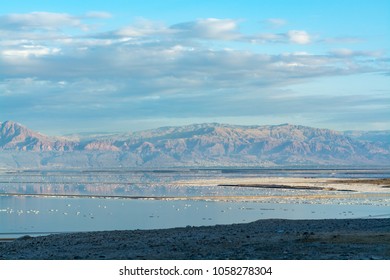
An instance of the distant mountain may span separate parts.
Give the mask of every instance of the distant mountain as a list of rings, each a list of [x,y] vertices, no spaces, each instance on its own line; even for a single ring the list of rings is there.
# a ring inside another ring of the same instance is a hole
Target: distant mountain
[[[386,131],[348,131],[344,132],[345,135],[355,139],[358,140],[373,142],[385,144],[390,145],[390,131],[388,130]]]
[[[77,143],[69,141],[63,138],[57,137],[49,137],[39,133],[31,130],[15,122],[9,121],[0,124],[0,150],[32,151],[60,151],[73,150]]]
[[[128,167],[143,166],[147,167],[190,166],[278,166],[289,165],[297,166],[372,165],[388,165],[390,161],[390,148],[389,141],[383,141],[390,132],[339,132],[331,130],[286,124],[273,126],[245,126],[229,125],[214,123],[162,128],[124,134],[73,135],[69,137],[49,137],[33,131],[17,123],[9,121],[0,124],[0,167]]]

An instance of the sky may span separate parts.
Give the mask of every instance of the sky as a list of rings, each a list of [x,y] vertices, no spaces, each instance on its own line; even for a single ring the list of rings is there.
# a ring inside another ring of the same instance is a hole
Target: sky
[[[223,0],[100,1],[78,1],[14,0],[2,1],[0,12],[0,122],[12,120],[49,135],[83,132],[128,132],[159,127],[214,122],[243,125],[268,125],[288,123],[340,130],[390,130],[390,0],[339,0],[317,1],[246,0],[234,1]]]

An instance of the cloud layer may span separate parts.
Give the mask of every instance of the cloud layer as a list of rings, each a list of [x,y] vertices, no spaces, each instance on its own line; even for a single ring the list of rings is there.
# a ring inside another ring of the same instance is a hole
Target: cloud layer
[[[308,119],[321,110],[328,115],[331,109],[323,109],[325,104],[338,103],[329,119],[334,118],[345,108],[355,108],[361,101],[348,100],[321,93],[303,97],[288,89],[290,86],[325,77],[384,72],[389,71],[389,62],[384,53],[376,50],[359,50],[344,48],[335,48],[329,43],[329,50],[325,52],[312,52],[318,44],[330,39],[317,37],[304,30],[288,29],[288,22],[282,19],[271,19],[267,21],[274,29],[283,27],[286,31],[277,33],[261,32],[250,34],[240,31],[241,19],[228,19],[206,18],[170,25],[140,18],[132,24],[112,30],[101,30],[96,22],[101,24],[112,17],[109,13],[94,11],[81,16],[58,13],[37,12],[25,14],[0,15],[0,35],[4,38],[0,42],[0,102],[7,105],[2,114],[11,118],[43,118],[50,115],[54,119],[72,118],[80,120],[90,118],[102,119],[193,118],[203,118],[245,116],[257,117],[275,115],[287,117],[292,114],[302,114]],[[385,95],[364,102],[381,103],[389,101]],[[297,51],[275,53],[270,50],[273,46]]]

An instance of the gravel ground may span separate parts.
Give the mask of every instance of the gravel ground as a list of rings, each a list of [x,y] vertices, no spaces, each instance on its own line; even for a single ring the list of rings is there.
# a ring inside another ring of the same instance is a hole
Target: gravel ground
[[[94,260],[107,259],[202,259],[285,259],[289,260],[306,259],[312,260],[323,259],[361,259],[390,259],[390,219],[350,219],[328,220],[260,220],[253,223],[202,227],[192,227],[156,230],[111,231],[63,234],[59,234],[39,237],[23,237],[11,242],[0,242],[0,259],[38,259],[42,260],[51,259],[90,259]]]

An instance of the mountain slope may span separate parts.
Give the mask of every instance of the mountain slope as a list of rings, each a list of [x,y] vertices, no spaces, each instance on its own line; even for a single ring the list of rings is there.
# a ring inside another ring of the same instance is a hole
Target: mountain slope
[[[359,137],[355,137],[352,132],[345,133],[322,129],[286,124],[274,126],[242,126],[218,124],[199,124],[176,127],[168,127],[125,134],[120,134],[85,138],[74,136],[70,139],[49,137],[30,130],[16,123],[8,122],[0,124],[0,154],[7,154],[9,158],[2,160],[9,165],[11,153],[14,160],[20,162],[14,166],[25,166],[25,158],[32,156],[28,152],[36,152],[34,163],[40,166],[104,167],[135,166],[152,166],[157,167],[168,166],[255,166],[296,165],[384,165],[390,163],[389,144],[382,141],[368,141],[361,138],[363,134],[359,132]]]
[[[347,131],[343,134],[350,137],[355,139],[364,141],[380,143],[389,145],[390,147],[390,131]]]
[[[73,150],[76,143],[64,139],[49,137],[44,135],[33,131],[25,127],[20,124],[10,121],[3,122],[5,123],[0,123],[0,149],[6,150],[29,151],[60,151]]]
[[[367,142],[355,140],[341,133],[330,130],[291,125],[267,126],[236,126],[216,124],[204,124],[173,128],[167,128],[163,130],[142,132],[132,140],[121,142],[116,142],[115,145],[122,148],[124,144],[131,150],[137,148],[148,152],[156,157],[162,154],[184,162],[196,160],[200,162],[205,160],[212,161],[252,163],[297,164],[335,164],[351,162],[369,163],[376,160],[380,161],[383,155],[388,157],[389,151],[380,146]],[[144,142],[140,143],[139,139],[148,140],[146,147]]]

